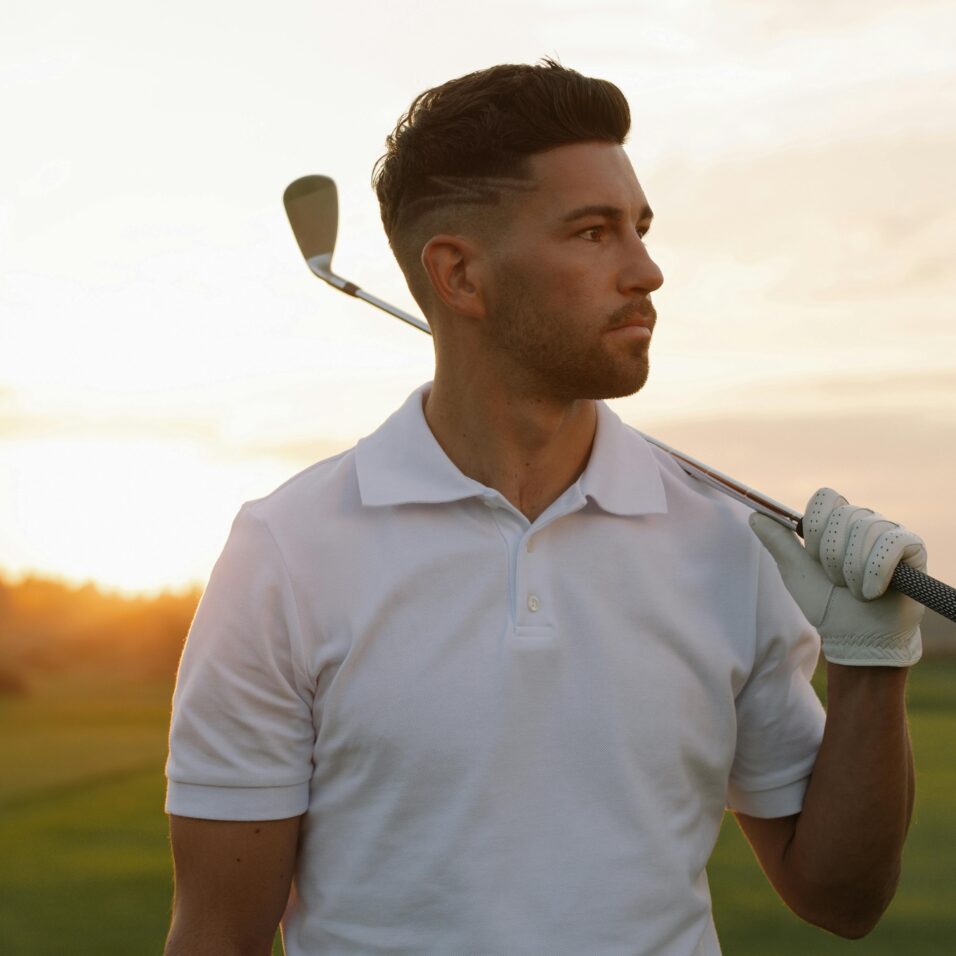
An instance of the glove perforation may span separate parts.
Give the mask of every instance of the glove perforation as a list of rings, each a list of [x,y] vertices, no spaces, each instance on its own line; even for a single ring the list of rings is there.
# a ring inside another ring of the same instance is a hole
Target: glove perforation
[[[926,550],[921,538],[875,511],[850,505],[845,498],[829,488],[821,488],[809,499],[803,522],[806,547],[802,547],[795,535],[761,515],[752,516],[751,524],[776,561],[785,584],[809,621],[817,628],[822,640],[824,654],[829,662],[858,666],[908,666],[917,662],[921,655],[920,623],[924,607],[889,586],[894,572],[901,562],[922,571],[926,564]]]

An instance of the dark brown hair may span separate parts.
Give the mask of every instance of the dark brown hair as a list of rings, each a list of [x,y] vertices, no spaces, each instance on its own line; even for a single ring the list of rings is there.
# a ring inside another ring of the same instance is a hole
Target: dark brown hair
[[[465,207],[500,205],[504,193],[521,187],[520,180],[528,178],[527,156],[564,145],[592,140],[623,144],[630,127],[630,111],[625,97],[615,85],[604,80],[589,78],[546,57],[540,65],[499,65],[461,77],[419,94],[387,139],[387,151],[375,164],[372,180],[379,202],[383,224],[390,244],[415,294],[414,281],[409,272],[420,253],[422,237],[414,227],[428,212],[456,207],[456,214],[466,214]]]

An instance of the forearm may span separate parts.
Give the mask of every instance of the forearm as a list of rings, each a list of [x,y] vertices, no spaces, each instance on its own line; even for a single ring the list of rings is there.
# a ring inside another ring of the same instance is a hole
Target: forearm
[[[207,922],[202,922],[190,924],[183,920],[178,920],[174,917],[173,923],[167,938],[165,947],[163,952],[164,956],[269,956],[272,952],[273,936],[256,940],[237,941],[228,929],[224,927],[218,930]]]
[[[810,907],[806,917],[831,928],[848,927],[865,932],[872,926],[892,899],[898,879],[903,846],[912,811],[914,795],[914,770],[906,717],[904,695],[908,668],[880,667],[854,667],[828,663],[827,716],[824,736],[802,811],[785,854],[787,870],[797,876],[802,897]]]

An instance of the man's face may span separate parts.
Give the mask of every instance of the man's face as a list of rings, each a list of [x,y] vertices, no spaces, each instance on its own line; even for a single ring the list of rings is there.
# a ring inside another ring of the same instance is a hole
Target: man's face
[[[618,397],[635,393],[647,381],[650,334],[656,317],[649,295],[663,283],[663,275],[647,253],[643,239],[653,217],[629,160],[620,146],[597,141],[560,147],[529,158],[537,189],[514,199],[508,227],[497,239],[491,254],[492,278],[486,287],[490,348],[509,370],[517,387],[544,397],[563,399]]]

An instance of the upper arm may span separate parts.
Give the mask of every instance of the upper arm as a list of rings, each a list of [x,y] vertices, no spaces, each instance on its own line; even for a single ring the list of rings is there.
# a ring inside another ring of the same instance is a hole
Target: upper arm
[[[175,877],[173,920],[166,951],[169,956],[193,953],[270,953],[273,939],[289,896],[294,870],[301,817],[266,821],[234,821],[210,820],[170,815],[170,829]]]

